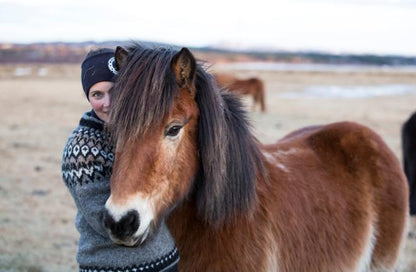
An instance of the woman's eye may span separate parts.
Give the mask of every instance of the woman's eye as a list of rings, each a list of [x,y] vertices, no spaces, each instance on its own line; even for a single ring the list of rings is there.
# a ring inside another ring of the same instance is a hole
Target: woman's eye
[[[166,136],[173,137],[177,135],[178,135],[178,134],[180,131],[182,127],[183,126],[176,125],[174,126],[173,126],[167,130],[166,135]]]

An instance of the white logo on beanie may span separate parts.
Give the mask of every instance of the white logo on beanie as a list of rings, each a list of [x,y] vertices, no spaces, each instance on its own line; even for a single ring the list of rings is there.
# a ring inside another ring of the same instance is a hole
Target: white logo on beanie
[[[115,74],[116,76],[118,73],[118,71],[116,69],[114,63],[115,65],[115,57],[111,57],[108,61],[108,66],[109,70]]]

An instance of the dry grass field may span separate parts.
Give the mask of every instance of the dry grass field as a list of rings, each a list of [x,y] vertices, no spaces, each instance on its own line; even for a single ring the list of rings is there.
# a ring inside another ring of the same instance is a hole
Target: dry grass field
[[[74,226],[75,208],[72,200],[61,178],[60,165],[62,149],[71,131],[77,124],[81,114],[89,108],[81,88],[78,65],[1,65],[0,71],[0,271],[76,271],[75,253],[78,235]],[[275,71],[235,70],[219,65],[213,65],[211,71],[225,71],[241,77],[256,76],[265,81],[267,113],[250,112],[254,133],[264,144],[273,142],[292,130],[308,125],[346,120],[357,121],[370,127],[380,134],[401,160],[400,128],[402,124],[416,108],[416,72],[394,71],[352,71],[340,72],[318,71]],[[327,90],[329,85],[336,89],[357,91],[357,88],[374,88],[384,90],[404,86],[413,87],[413,93],[408,92],[393,94],[378,93],[374,96],[363,96],[343,98],[336,94],[328,96],[306,91],[310,87]],[[416,271],[416,218],[411,218],[411,229],[414,233],[407,238],[402,271]],[[250,99],[244,99],[250,110]]]

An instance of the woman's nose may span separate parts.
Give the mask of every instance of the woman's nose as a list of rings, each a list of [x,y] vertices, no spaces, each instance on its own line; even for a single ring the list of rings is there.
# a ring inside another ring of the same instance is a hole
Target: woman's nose
[[[103,105],[105,107],[109,107],[110,105],[110,96],[109,95],[105,95]]]

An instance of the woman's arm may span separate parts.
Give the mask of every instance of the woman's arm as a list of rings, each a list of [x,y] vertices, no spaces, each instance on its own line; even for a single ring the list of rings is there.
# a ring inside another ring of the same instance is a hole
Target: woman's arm
[[[110,194],[110,184],[109,182],[113,160],[113,155],[110,147],[105,142],[105,138],[93,137],[89,134],[82,131],[73,135],[68,141],[64,149],[62,161],[62,171],[63,179],[69,190],[73,198],[79,213],[81,213],[83,217],[94,230],[104,236],[109,237],[104,227],[102,217],[105,203]]]

